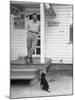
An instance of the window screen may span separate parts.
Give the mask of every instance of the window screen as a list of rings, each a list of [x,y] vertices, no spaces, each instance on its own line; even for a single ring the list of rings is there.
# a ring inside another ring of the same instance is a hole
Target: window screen
[[[73,43],[73,25],[74,24],[70,25],[70,43]]]

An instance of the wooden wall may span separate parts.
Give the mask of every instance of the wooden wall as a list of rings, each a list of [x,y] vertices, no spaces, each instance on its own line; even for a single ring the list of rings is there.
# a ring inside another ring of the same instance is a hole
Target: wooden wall
[[[11,19],[12,19],[11,23],[11,27],[10,38],[10,43],[11,41],[10,46],[11,57],[10,55],[11,59],[11,60],[15,60],[20,56],[25,56],[27,52],[27,48],[26,50],[27,46],[26,43],[27,45],[26,40],[26,30],[24,29],[17,29],[19,30],[15,29],[14,29],[13,25],[14,27],[13,22],[13,15],[11,15]]]
[[[45,44],[45,49],[46,47],[45,55],[46,57],[51,58],[53,63],[72,63],[72,44],[68,44],[69,42],[69,37],[70,33],[68,32],[70,32],[69,27],[72,22],[72,6],[70,5],[65,6],[67,5],[57,5],[53,4],[53,8],[56,14],[56,17],[54,18],[50,18],[50,17],[47,11],[45,11],[45,34],[46,32],[45,37],[45,41],[46,39]]]
[[[45,49],[46,47],[45,52],[45,57],[50,58],[52,59],[52,63],[72,63],[72,44],[68,44],[69,42],[69,38],[70,34],[69,36],[70,32],[69,34],[70,30],[69,32],[69,26],[72,22],[72,6],[70,5],[63,5],[53,4],[53,8],[56,14],[56,17],[55,18],[51,18],[48,13],[48,10],[47,12],[45,8]],[[15,60],[16,59],[21,55],[24,56],[22,55],[26,55],[26,34],[25,29],[23,30],[14,30],[13,27],[13,16],[11,16],[11,31],[10,35],[11,41],[11,60]]]

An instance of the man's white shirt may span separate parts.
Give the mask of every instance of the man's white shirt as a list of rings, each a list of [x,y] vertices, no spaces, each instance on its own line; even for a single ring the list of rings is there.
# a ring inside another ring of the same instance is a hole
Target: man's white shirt
[[[39,34],[40,26],[40,22],[37,20],[35,23],[33,20],[29,20],[28,23],[27,27],[29,31],[38,32]]]

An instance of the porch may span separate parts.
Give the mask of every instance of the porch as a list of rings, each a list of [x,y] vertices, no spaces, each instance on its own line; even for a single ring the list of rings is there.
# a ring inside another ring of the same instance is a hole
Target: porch
[[[33,85],[38,82],[38,81],[40,77],[41,72],[45,72],[45,74],[48,67],[49,65],[50,67],[51,61],[51,60],[46,58],[45,61],[45,63],[43,64],[40,63],[40,58],[33,58],[33,63],[29,64],[26,64],[25,60],[23,57],[22,59],[18,59],[14,61],[12,61],[10,67],[11,67],[10,72],[11,76],[10,74],[10,79],[13,80],[25,80],[25,81],[29,80],[30,81],[30,85]]]

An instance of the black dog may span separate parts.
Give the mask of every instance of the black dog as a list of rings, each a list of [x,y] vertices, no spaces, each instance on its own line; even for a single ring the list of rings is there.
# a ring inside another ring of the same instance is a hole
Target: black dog
[[[41,88],[46,91],[51,92],[49,90],[49,86],[47,81],[45,77],[45,73],[42,73],[41,76],[40,82],[41,80],[40,84]]]

